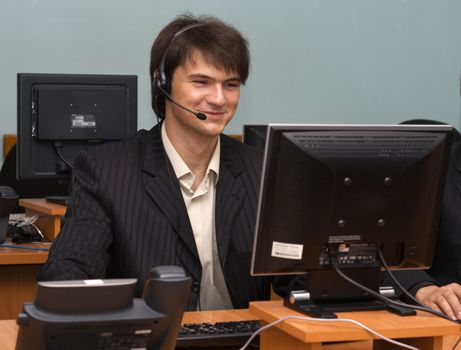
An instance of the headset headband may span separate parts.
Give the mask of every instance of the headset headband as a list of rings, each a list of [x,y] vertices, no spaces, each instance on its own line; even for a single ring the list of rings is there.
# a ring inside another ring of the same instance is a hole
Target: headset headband
[[[170,48],[176,37],[177,37],[183,33],[191,29],[203,26],[207,23],[193,23],[182,28],[175,33],[172,37],[168,45],[163,54],[157,69],[157,73],[160,80],[160,85],[163,86],[166,84],[166,80],[167,80],[164,68],[167,54]]]

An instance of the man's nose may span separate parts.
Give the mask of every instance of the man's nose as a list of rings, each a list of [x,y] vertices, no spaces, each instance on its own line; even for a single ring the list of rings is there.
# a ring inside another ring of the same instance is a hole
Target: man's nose
[[[221,84],[216,84],[214,85],[213,85],[209,92],[207,96],[207,102],[217,105],[223,105],[225,102],[225,97],[223,88]]]

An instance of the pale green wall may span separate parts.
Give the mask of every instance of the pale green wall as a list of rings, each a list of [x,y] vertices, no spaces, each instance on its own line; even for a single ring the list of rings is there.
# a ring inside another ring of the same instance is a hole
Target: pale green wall
[[[244,123],[297,122],[392,123],[417,116],[438,119],[460,127],[460,108],[459,85],[461,62],[461,0],[234,0],[132,0],[0,0],[0,133],[16,133],[16,72],[128,74],[139,75],[139,128],[149,128],[154,124],[149,102],[148,57],[151,43],[160,29],[177,14],[187,11],[197,14],[216,15],[238,27],[249,39],[252,55],[252,70],[247,86],[243,88],[239,111],[228,128],[228,133],[240,133]]]

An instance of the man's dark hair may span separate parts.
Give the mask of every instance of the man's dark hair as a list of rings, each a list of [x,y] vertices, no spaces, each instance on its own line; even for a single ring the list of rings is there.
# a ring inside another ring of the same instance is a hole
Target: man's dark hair
[[[152,46],[150,60],[150,70],[152,98],[152,108],[160,119],[164,119],[165,107],[165,99],[161,92],[154,86],[154,76],[165,52],[167,52],[164,62],[164,72],[167,79],[171,79],[176,68],[185,63],[188,59],[192,59],[194,54],[198,52],[210,63],[217,68],[238,74],[243,85],[246,81],[249,73],[250,57],[247,41],[237,29],[214,17],[203,16],[195,17],[189,14],[185,14],[176,18],[162,29]],[[187,30],[173,38],[176,33],[182,29],[193,24],[202,24]],[[169,95],[172,91],[166,91]]]

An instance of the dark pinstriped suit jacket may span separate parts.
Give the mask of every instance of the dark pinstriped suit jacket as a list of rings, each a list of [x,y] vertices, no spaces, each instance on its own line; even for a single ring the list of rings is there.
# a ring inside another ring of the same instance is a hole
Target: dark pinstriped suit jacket
[[[461,180],[461,135],[456,132],[456,141],[452,145],[443,199],[441,219],[436,245],[436,249],[433,264],[429,272],[437,281],[444,285],[454,282],[461,283]]]
[[[446,179],[442,203],[441,216],[437,236],[434,258],[431,268],[427,272],[421,271],[398,271],[397,276],[401,281],[411,292],[415,293],[422,287],[432,284],[439,284],[444,285],[455,282],[461,284],[461,216],[460,212],[461,204],[461,136],[458,131],[454,130]]]
[[[173,170],[166,158],[158,126],[148,131],[142,130],[133,138],[124,141],[105,144],[90,152],[83,152],[76,158],[74,171],[75,183],[62,231],[52,245],[48,260],[39,277],[40,280],[53,280],[99,278],[120,278],[135,277],[139,280],[138,293],[142,292],[142,281],[151,267],[168,264],[181,265],[194,280],[188,308],[192,310],[196,309],[201,277],[201,267],[193,234],[179,186]],[[251,277],[249,272],[262,158],[258,151],[222,134],[220,171],[216,197],[216,230],[218,250],[225,278],[234,307],[239,308],[247,307],[249,301],[269,298],[269,283],[267,278]]]

